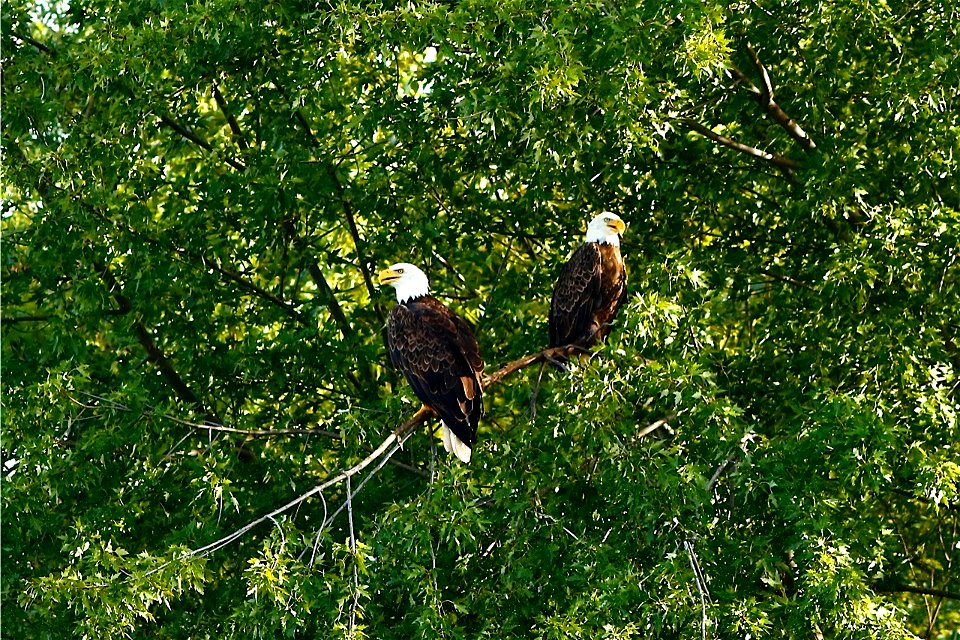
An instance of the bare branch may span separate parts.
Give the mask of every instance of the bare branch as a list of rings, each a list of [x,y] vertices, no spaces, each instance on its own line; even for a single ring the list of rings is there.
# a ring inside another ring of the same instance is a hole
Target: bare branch
[[[483,378],[482,383],[483,387],[486,388],[495,384],[505,377],[534,363],[571,355],[575,353],[583,352],[583,348],[573,345],[564,346],[545,349],[539,352],[525,356],[509,363],[490,375]]]
[[[296,507],[313,496],[320,494],[327,489],[343,482],[360,472],[386,453],[385,457],[374,470],[380,469],[417,427],[426,422],[428,418],[435,415],[432,409],[424,405],[412,416],[395,430],[373,451],[358,463],[339,473],[275,510],[248,523],[228,535],[197,549],[188,552],[179,559],[197,556],[206,556],[224,547],[264,522],[268,521]],[[508,375],[549,357],[563,356],[582,351],[581,347],[571,346],[546,349],[511,362],[484,379],[483,386],[487,388],[495,384]],[[372,474],[357,487],[357,491],[371,478]],[[340,511],[340,509],[327,519],[331,522]],[[397,444],[391,451],[390,446]],[[158,571],[159,567],[152,571]]]
[[[434,415],[432,410],[424,406],[409,419],[388,436],[375,450],[359,462],[267,514],[250,522],[231,533],[209,544],[186,553],[178,559],[199,556],[206,556],[224,547],[259,525],[297,506],[313,496],[318,494],[331,487],[344,482],[367,467],[390,449],[391,445],[397,444],[387,456],[391,456],[413,432],[414,428],[425,422],[428,416]],[[157,571],[160,567],[151,570]]]
[[[790,171],[795,170],[800,167],[797,163],[790,159],[777,154],[772,154],[736,141],[716,133],[710,129],[695,121],[689,118],[682,118],[678,121],[707,138],[722,145],[760,159],[768,161]]]
[[[343,439],[340,433],[319,429],[284,428],[280,429],[243,429],[230,427],[210,422],[193,422],[165,412],[157,411],[149,406],[145,409],[140,411],[140,415],[151,417],[161,417],[178,424],[202,431],[212,431],[237,434],[253,437],[268,437],[284,435],[315,435],[335,439]],[[117,411],[133,412],[134,410],[128,406],[97,395],[85,392],[80,392],[84,395],[96,400],[103,404],[99,405],[85,403],[68,395],[69,399],[77,405],[86,409],[99,409],[105,407]]]
[[[708,482],[706,487],[708,492],[711,492],[720,478],[730,465],[734,463],[739,455],[741,449],[737,449],[726,458],[715,470]]]

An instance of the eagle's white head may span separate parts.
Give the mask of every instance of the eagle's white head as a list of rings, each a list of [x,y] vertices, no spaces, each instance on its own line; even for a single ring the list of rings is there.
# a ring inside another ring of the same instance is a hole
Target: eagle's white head
[[[418,267],[408,263],[397,263],[379,272],[379,284],[384,285],[389,284],[395,288],[398,302],[402,304],[408,301],[429,294],[428,278]]]
[[[620,242],[620,236],[624,233],[626,226],[622,219],[612,212],[603,212],[592,219],[588,225],[586,237],[586,242],[604,243],[619,246]]]

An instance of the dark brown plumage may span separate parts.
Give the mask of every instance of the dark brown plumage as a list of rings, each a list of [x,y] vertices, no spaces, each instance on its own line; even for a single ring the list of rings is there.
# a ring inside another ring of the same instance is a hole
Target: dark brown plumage
[[[589,347],[606,338],[611,329],[611,324],[626,297],[626,271],[618,245],[598,242],[586,242],[573,255],[564,267],[554,289],[549,318],[550,346],[555,347],[573,344],[584,347]]]
[[[472,449],[476,442],[477,426],[484,411],[480,376],[484,365],[474,333],[465,321],[431,296],[425,295],[396,304],[388,319],[389,348],[391,360],[404,374],[419,399],[437,413],[445,425],[465,444]],[[462,453],[453,450],[463,460]]]

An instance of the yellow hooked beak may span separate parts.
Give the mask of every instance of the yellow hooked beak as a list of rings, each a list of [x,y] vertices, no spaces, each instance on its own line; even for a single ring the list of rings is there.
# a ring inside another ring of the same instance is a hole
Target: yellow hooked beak
[[[608,228],[619,235],[623,234],[626,228],[625,223],[619,219],[610,220],[607,224]]]
[[[387,268],[379,272],[378,280],[381,285],[387,285],[401,278],[401,274],[391,268]]]

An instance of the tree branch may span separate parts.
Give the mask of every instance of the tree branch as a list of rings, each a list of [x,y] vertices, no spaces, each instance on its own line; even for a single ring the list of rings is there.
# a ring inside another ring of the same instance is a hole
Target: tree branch
[[[45,44],[29,36],[24,35],[14,31],[10,35],[34,47],[40,51],[54,58],[57,54],[56,50]]]
[[[931,588],[913,586],[901,584],[902,585],[882,586],[877,588],[877,593],[910,593],[960,601],[960,592],[956,592]]]
[[[716,133],[710,129],[689,118],[682,118],[678,121],[707,138],[722,145],[760,159],[768,161],[790,171],[795,170],[800,167],[797,163],[790,159],[776,154],[772,154],[736,141]]]
[[[326,172],[334,184],[346,218],[349,232],[355,244],[359,266],[365,285],[372,300],[376,300],[376,290],[368,267],[364,249],[364,244],[360,236],[356,221],[355,215],[351,201],[347,198],[346,190],[336,171],[336,166],[328,163],[324,163]],[[318,148],[318,142],[310,124],[299,109],[293,109],[294,116],[303,129],[311,144],[314,148]],[[287,93],[277,81],[273,82],[284,98],[289,101]],[[378,305],[373,305],[381,320],[385,319]]]
[[[748,42],[746,48],[761,77],[763,89],[757,96],[758,101],[772,116],[807,152],[816,148],[816,144],[794,119],[790,117],[776,102],[774,98],[774,91],[768,71],[762,63],[753,47]]]
[[[307,267],[311,277],[326,297],[327,305],[331,315],[338,326],[343,337],[347,338],[351,336],[353,331],[333,291],[318,264],[312,263]]]
[[[424,404],[415,414],[389,434],[381,444],[362,460],[267,514],[252,521],[229,534],[200,548],[191,550],[177,559],[209,555],[236,540],[260,524],[271,520],[277,516],[286,512],[329,488],[346,481],[350,477],[365,469],[379,458],[385,455],[375,470],[381,468],[415,430],[419,426],[436,414]],[[562,347],[550,348],[521,358],[507,364],[483,380],[483,388],[488,388],[513,373],[542,360],[568,355],[582,351],[580,347],[571,345]],[[357,493],[370,476],[368,476],[357,488],[353,495]],[[162,567],[151,570],[156,572]]]
[[[537,362],[544,361],[555,360],[559,357],[569,356],[575,353],[580,353],[585,350],[579,346],[571,345],[556,347],[545,349],[539,352],[522,357],[507,364],[488,376],[482,378],[482,384],[485,389],[497,383],[505,377],[513,373]]]
[[[331,487],[341,483],[363,470],[397,443],[387,456],[389,458],[413,432],[414,428],[425,422],[428,416],[435,414],[424,405],[409,419],[388,436],[375,450],[359,462],[280,507],[263,516],[252,521],[228,535],[200,548],[188,552],[178,559],[199,556],[206,556],[229,544],[260,524],[297,506],[313,496],[318,494]],[[151,571],[159,571],[160,567]]]
[[[215,153],[214,148],[208,142],[198,135],[166,115],[157,115],[161,123],[172,129],[183,137],[211,153]],[[229,157],[223,157],[225,162],[238,171],[245,171],[245,166],[241,163]]]
[[[205,414],[210,422],[218,423],[222,421],[212,412],[207,410],[200,400],[174,368],[170,361],[154,340],[140,319],[134,321],[133,326],[138,339],[151,361],[155,364],[168,384],[172,387],[181,400],[196,407]],[[120,313],[125,314],[132,310],[132,304],[128,298],[123,295],[121,287],[106,264],[94,264],[105,284],[119,306]]]
[[[297,309],[276,295],[243,278],[241,274],[232,271],[207,260],[204,256],[197,256],[186,250],[173,247],[174,251],[201,261],[204,266],[212,269],[237,284],[242,288],[273,303],[301,324],[308,326],[311,324]]]
[[[220,91],[216,82],[212,83],[212,93],[218,106],[225,118],[241,150],[247,150],[249,146],[236,119],[230,110],[228,104]]]
[[[289,316],[304,326],[311,326],[312,324],[302,313],[280,297],[244,278],[242,274],[221,266],[218,261],[214,261],[185,249],[176,246],[171,243],[166,243],[142,233],[124,224],[126,232],[138,239],[162,249],[172,251],[182,259],[186,257],[200,262],[204,268],[212,270],[238,285],[243,289],[274,304],[280,308]],[[91,207],[92,212],[108,225],[119,226],[117,222],[111,220]]]
[[[29,315],[15,316],[5,316],[0,319],[0,324],[11,325],[23,322],[41,322],[49,320],[54,317],[52,314],[43,314],[45,315],[27,316]]]
[[[140,415],[150,417],[162,417],[175,423],[201,431],[213,431],[245,435],[253,437],[270,437],[284,435],[316,435],[333,439],[342,439],[341,434],[332,431],[317,429],[284,428],[280,429],[240,429],[210,422],[201,423],[190,421],[168,413],[158,411],[148,406],[145,410],[140,411]],[[81,391],[85,395],[107,405],[110,410],[132,412],[135,411],[128,406],[97,395]],[[102,406],[85,403],[68,395],[69,399],[80,407],[96,410]]]
[[[372,300],[376,300],[376,292],[366,258],[364,247],[364,242],[360,236],[352,203],[346,196],[346,191],[338,176],[334,167],[328,165],[327,173],[335,184],[348,225],[348,229],[355,244],[360,270],[369,294]],[[379,307],[374,307],[379,311]]]

